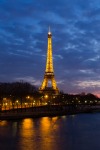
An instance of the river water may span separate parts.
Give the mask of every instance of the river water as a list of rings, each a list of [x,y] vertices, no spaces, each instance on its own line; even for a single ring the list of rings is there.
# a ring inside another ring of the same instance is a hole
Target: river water
[[[82,114],[66,116],[56,117],[45,117],[33,119],[27,118],[27,119],[11,121],[0,121],[0,150],[51,150],[100,150],[100,113],[96,113],[92,114]]]

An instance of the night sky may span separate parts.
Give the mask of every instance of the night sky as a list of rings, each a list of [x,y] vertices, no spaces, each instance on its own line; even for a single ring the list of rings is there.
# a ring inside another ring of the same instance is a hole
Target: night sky
[[[84,92],[87,93],[91,93],[100,95],[100,0],[0,0],[0,82],[14,82],[23,80],[25,82],[29,82],[34,85],[40,86],[44,76],[46,59],[47,45],[47,36],[49,25],[52,33],[53,53],[53,57],[55,76],[57,83],[59,89],[67,93],[80,93]]]

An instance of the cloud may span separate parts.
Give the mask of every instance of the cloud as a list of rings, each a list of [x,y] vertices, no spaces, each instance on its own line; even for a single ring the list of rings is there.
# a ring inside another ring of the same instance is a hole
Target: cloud
[[[57,80],[57,84],[60,85],[58,84],[63,85],[65,81],[63,80]]]
[[[91,61],[96,62],[94,61],[99,61],[100,57],[98,54],[97,56],[95,56],[92,58],[87,59],[86,61]]]
[[[91,46],[95,52],[100,52],[100,41],[95,40],[97,39],[92,39],[91,42]]]
[[[79,87],[84,88],[82,89],[87,88],[93,88],[97,87],[100,88],[100,80],[94,81],[96,80],[92,81],[94,80],[89,80],[87,81],[77,81],[76,85]]]
[[[25,76],[27,77],[23,77],[15,78],[15,81],[20,81],[27,82],[33,85],[39,86],[41,83],[39,80],[37,80],[30,76]]]
[[[87,69],[85,70],[80,70],[81,73],[88,74],[94,74],[93,70]]]
[[[57,54],[53,55],[54,60],[56,58],[63,59],[63,56],[61,55],[55,55]]]

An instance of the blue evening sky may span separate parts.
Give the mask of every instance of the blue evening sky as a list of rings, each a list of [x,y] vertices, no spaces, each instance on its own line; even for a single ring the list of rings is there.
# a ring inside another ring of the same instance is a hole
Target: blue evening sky
[[[13,82],[22,80],[26,82],[26,81],[37,86],[40,86],[43,79],[45,68],[46,59],[47,43],[47,39],[48,27],[51,27],[53,47],[53,56],[55,75],[59,89],[67,93],[80,93],[82,92],[98,94],[99,96],[100,90],[100,0],[0,0],[0,82]]]

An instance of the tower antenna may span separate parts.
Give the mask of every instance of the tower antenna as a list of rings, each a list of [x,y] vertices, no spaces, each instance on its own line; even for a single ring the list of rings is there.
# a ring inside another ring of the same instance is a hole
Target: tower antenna
[[[49,29],[48,34],[50,35],[51,34],[50,27],[49,25]]]
[[[50,31],[50,25],[49,27],[49,33]]]

